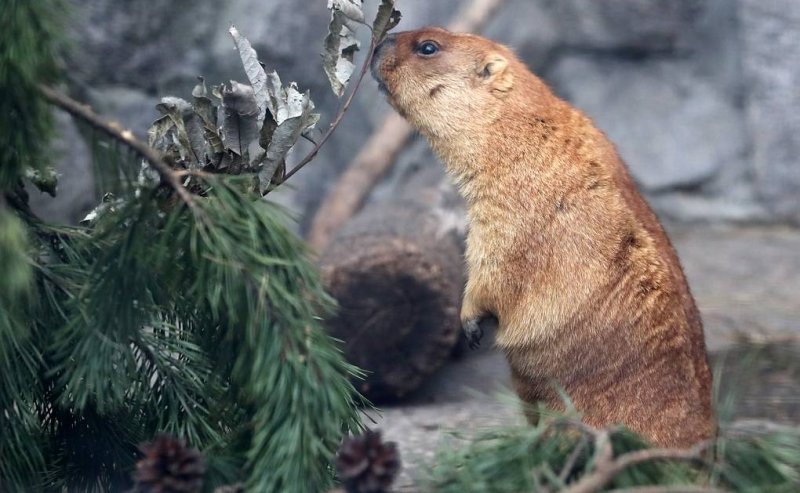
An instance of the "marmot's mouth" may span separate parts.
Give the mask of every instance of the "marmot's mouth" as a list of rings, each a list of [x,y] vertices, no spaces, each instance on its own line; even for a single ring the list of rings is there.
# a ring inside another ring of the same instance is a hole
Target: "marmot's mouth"
[[[376,53],[374,54],[370,68],[372,76],[378,83],[379,90],[385,95],[389,95],[388,88],[381,76],[379,68],[380,64],[379,58],[379,54],[376,48]]]

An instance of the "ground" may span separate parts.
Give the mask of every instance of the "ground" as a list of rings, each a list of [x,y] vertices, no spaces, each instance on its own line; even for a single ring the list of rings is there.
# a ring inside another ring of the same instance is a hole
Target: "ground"
[[[670,228],[671,238],[679,254],[704,320],[707,342],[718,385],[718,413],[737,420],[766,419],[792,425],[800,425],[800,230],[787,227],[731,227],[696,225]],[[401,403],[383,406],[374,426],[383,431],[385,438],[398,443],[405,469],[397,484],[400,490],[407,488],[435,458],[437,448],[451,438],[447,430],[473,431],[491,425],[521,423],[522,419],[510,396],[508,371],[503,357],[489,346],[491,341],[485,341],[483,348],[450,361],[410,398]]]

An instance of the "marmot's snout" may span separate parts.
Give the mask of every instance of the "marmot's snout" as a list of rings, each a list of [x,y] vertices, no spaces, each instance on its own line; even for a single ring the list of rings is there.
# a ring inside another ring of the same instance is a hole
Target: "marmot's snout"
[[[379,45],[374,48],[371,64],[371,73],[379,85],[379,89],[384,93],[387,93],[387,87],[383,79],[381,72],[382,61],[387,52],[394,49],[396,44],[396,35],[392,34],[386,37]]]

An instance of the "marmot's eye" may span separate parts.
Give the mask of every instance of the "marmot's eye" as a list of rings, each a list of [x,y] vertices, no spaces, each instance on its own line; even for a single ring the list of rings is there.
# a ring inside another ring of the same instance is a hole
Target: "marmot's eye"
[[[426,56],[431,56],[435,54],[439,51],[439,46],[435,42],[431,41],[424,41],[418,45],[416,50],[419,55]]]

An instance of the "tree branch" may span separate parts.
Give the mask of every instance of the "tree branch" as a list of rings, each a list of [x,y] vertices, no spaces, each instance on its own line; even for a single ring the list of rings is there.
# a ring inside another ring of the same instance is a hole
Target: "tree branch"
[[[635,487],[609,490],[607,493],[729,493],[728,490],[710,487],[696,486],[690,486],[653,486]]]
[[[353,88],[342,106],[335,116],[328,129],[319,141],[307,155],[284,176],[283,183],[287,180],[315,158],[320,149],[331,136],[342,120],[351,105],[358,90],[371,64],[374,53],[376,40],[372,35],[367,56],[363,63],[358,77]]]
[[[689,449],[645,449],[627,453],[615,458],[609,456],[607,450],[603,451],[603,446],[598,438],[598,459],[595,464],[594,471],[584,476],[570,488],[565,489],[562,493],[594,493],[599,491],[604,487],[618,474],[628,468],[641,463],[659,460],[698,461],[702,460],[702,454],[709,445],[709,442],[702,442]],[[607,446],[610,448],[610,441]]]
[[[39,89],[45,100],[58,107],[75,117],[89,124],[109,137],[122,143],[148,161],[159,175],[162,183],[172,188],[182,201],[194,211],[196,207],[192,194],[183,186],[175,170],[164,161],[159,153],[136,138],[130,130],[123,129],[117,123],[107,121],[91,110],[89,106],[83,104],[56,90],[44,85],[40,85]]]
[[[588,440],[585,434],[583,434],[577,446],[573,450],[568,457],[559,475],[559,479],[562,483],[566,483],[567,480],[581,454],[586,448],[588,444]]]

